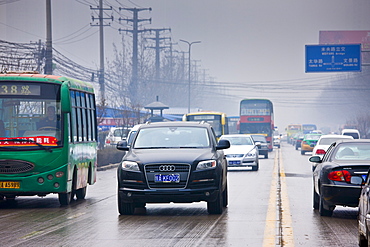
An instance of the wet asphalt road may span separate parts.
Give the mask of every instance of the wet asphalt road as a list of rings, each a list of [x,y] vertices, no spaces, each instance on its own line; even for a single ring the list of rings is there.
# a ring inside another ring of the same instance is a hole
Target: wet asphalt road
[[[222,215],[208,215],[205,202],[186,204],[148,204],[145,210],[138,210],[133,216],[119,216],[117,208],[117,195],[116,168],[98,172],[98,182],[88,188],[86,199],[73,202],[69,207],[60,207],[57,195],[49,195],[43,198],[35,197],[19,197],[14,205],[0,200],[0,211],[1,229],[0,234],[1,246],[172,246],[339,246],[348,247],[357,246],[357,208],[338,207],[334,212],[333,217],[321,217],[312,207],[312,187],[311,166],[308,160],[310,152],[303,156],[291,146],[284,143],[281,149],[276,149],[269,155],[269,159],[260,158],[260,168],[257,172],[249,171],[230,171],[228,175],[229,199],[229,206]]]

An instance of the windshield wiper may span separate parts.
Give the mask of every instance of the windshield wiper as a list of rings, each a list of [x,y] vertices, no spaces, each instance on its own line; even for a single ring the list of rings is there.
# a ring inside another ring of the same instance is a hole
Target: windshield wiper
[[[36,141],[29,139],[3,139],[0,141],[6,141],[21,142],[30,142],[35,144],[39,147],[49,152],[52,152],[52,149],[41,144],[36,142]]]

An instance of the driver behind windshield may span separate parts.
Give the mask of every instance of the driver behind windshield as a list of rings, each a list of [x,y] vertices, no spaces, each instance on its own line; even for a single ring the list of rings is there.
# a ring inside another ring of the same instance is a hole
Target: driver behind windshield
[[[37,127],[39,130],[42,129],[46,129],[48,128],[55,129],[59,128],[59,122],[57,119],[56,111],[54,106],[49,106],[47,109],[47,115],[38,122]]]

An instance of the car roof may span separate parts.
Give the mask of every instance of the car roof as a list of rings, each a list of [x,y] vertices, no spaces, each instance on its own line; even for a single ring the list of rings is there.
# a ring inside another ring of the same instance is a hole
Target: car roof
[[[168,122],[152,122],[154,123],[149,122],[144,124],[142,124],[137,128],[140,129],[148,128],[165,127],[169,127],[173,126],[180,127],[203,127],[210,128],[211,126],[209,123],[205,122],[183,121],[170,121]]]
[[[354,139],[352,138],[354,137],[345,135],[333,134],[326,134],[328,135],[323,135],[319,138],[321,139],[328,138],[333,138],[348,139]]]
[[[240,136],[247,137],[251,137],[251,135],[247,134],[226,134],[221,136],[222,137],[242,137]]]
[[[370,139],[353,139],[343,140],[344,139],[336,141],[337,144],[342,143],[370,143]]]

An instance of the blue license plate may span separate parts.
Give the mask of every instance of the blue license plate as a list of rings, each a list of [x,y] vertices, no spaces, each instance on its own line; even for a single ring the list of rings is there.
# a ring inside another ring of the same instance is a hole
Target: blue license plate
[[[154,179],[156,183],[179,183],[180,181],[180,174],[155,174],[155,178]]]
[[[229,164],[232,165],[240,165],[240,161],[229,161]]]

